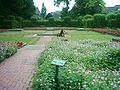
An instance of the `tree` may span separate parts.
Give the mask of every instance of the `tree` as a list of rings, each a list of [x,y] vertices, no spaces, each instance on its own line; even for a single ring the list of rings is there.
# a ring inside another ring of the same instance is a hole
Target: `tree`
[[[53,16],[55,20],[60,20],[61,18],[61,12],[59,11],[55,11],[54,13],[53,11]]]
[[[85,15],[89,14],[92,15],[98,13],[104,13],[105,9],[105,4],[103,0],[75,0],[76,3],[75,4],[70,12],[70,13],[74,14],[73,17],[80,15],[84,16]]]
[[[68,16],[68,12],[67,8],[62,8],[61,14],[61,18],[63,18],[67,16]]]
[[[59,6],[62,2],[67,5],[65,6],[67,7],[65,7],[67,11],[66,13],[68,13],[69,5],[69,4],[71,0],[54,0],[54,4],[57,6]]]
[[[43,18],[45,18],[47,9],[46,10],[46,5],[45,7],[44,3],[42,3],[41,15],[39,15]]]
[[[34,5],[33,0],[0,0],[0,11],[1,9],[0,15],[5,15],[3,16],[11,15],[20,16],[27,19],[31,17],[34,13],[35,9]]]
[[[45,18],[46,19],[50,19],[48,18],[53,17],[52,13],[48,13]]]

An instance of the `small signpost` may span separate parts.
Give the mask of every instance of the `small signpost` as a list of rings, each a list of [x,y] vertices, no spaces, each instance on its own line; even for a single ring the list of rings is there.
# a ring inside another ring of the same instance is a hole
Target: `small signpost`
[[[55,77],[54,77],[56,85],[56,90],[58,90],[59,82],[58,78],[58,74],[59,66],[64,66],[64,65],[66,61],[58,59],[54,59],[51,63],[51,64],[55,65]]]

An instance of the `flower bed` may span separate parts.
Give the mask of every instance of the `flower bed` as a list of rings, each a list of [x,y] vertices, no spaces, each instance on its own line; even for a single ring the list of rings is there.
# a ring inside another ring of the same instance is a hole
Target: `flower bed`
[[[45,50],[40,56],[40,57],[38,60],[38,67],[34,76],[33,83],[33,90],[55,90],[55,86],[56,84],[54,78],[55,70],[55,66],[53,65],[51,65],[52,60],[57,57],[58,58],[66,61],[66,63],[64,67],[59,68],[59,76],[58,74],[59,81],[59,85],[58,90],[119,90],[120,86],[119,85],[119,79],[120,59],[120,48],[117,48],[111,47],[110,43],[105,42],[101,42],[90,40],[75,42],[70,42],[72,41],[67,42],[61,41],[57,39],[52,42],[51,43]]]
[[[12,42],[6,42],[0,41],[0,62],[1,62],[6,58],[10,57],[11,56],[17,52],[17,48],[16,43]]]
[[[102,28],[94,28],[93,31],[96,31],[103,32],[111,34],[118,35],[120,36],[120,31],[115,30],[111,30]]]

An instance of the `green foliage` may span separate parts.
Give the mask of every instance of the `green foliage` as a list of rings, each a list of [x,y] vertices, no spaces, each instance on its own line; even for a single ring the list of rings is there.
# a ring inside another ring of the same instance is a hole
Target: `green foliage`
[[[59,11],[55,11],[57,12],[53,12],[53,16],[55,20],[60,20],[61,18],[61,12]]]
[[[54,22],[54,18],[52,17],[49,18],[49,23],[53,23]]]
[[[113,70],[114,69],[119,70],[120,66],[120,48],[114,49],[115,48],[111,48],[106,52],[106,56],[105,54],[104,59],[105,59],[103,63],[104,67],[108,67],[108,68]]]
[[[62,15],[64,18],[65,14],[67,17],[68,13],[69,5],[71,0],[54,0],[55,5],[58,6],[63,2],[66,6],[66,7],[62,9]]]
[[[19,23],[15,20],[4,20],[2,23],[2,27],[5,28],[9,29],[12,28],[18,28],[19,27]]]
[[[85,19],[84,22],[84,27],[88,28],[92,28],[95,27],[94,24],[94,19],[92,18],[87,18],[89,19]]]
[[[83,18],[84,27],[89,28],[90,28],[94,27],[94,23],[93,16],[91,15],[85,15]]]
[[[117,28],[118,27],[119,29],[120,25],[120,14],[118,13],[111,13],[107,15],[108,26],[112,28],[113,27]]]
[[[94,17],[91,15],[86,15],[82,18],[86,19],[90,19]]]
[[[16,43],[10,42],[4,42],[0,41],[0,62],[1,62],[6,58],[10,57],[11,56],[17,52],[17,48]]]
[[[58,89],[60,90],[64,89],[69,90],[98,90],[96,89],[104,90],[108,90],[112,89],[119,90],[119,83],[118,85],[119,79],[118,81],[119,76],[119,72],[113,71],[106,69],[107,68],[110,66],[108,65],[105,67],[100,67],[105,63],[101,63],[101,61],[104,61],[107,56],[106,55],[107,52],[109,52],[109,48],[116,49],[113,51],[117,50],[118,52],[117,48],[112,48],[114,47],[109,46],[109,43],[90,40],[81,41],[77,42],[73,41],[69,41],[69,43],[61,41],[60,39],[55,39],[55,40],[51,42],[42,54],[41,54],[39,59],[38,60],[38,67],[33,79],[33,90],[38,90],[42,89],[47,90],[49,89],[54,90],[56,85],[54,79],[54,65],[51,65],[51,61],[55,58],[57,57],[58,58],[66,61],[65,66],[59,68],[59,76],[58,74],[59,81],[59,85]],[[120,52],[119,50],[119,53],[116,53],[109,56],[114,58],[114,54],[116,59],[118,57],[120,57],[118,55]],[[115,63],[119,66],[120,61],[119,63]]]
[[[0,22],[4,21],[5,19],[5,17],[4,16],[0,16]]]
[[[106,23],[106,16],[103,14],[96,14],[94,15],[94,19],[95,27],[99,28],[97,27],[106,27],[107,23],[106,25],[107,21]]]
[[[92,15],[99,13],[103,13],[105,8],[104,3],[104,1],[102,0],[75,0],[75,4],[71,10],[70,13],[74,18],[77,16],[83,15],[82,16],[89,14]]]
[[[26,18],[30,18],[34,13],[35,9],[34,5],[33,0],[0,0],[0,11],[1,9],[0,15],[7,16],[9,15],[20,16],[26,19]]]
[[[61,18],[63,18],[67,16],[68,16],[68,9],[66,8],[62,8],[61,14]]]
[[[15,20],[15,16],[11,15],[8,15],[6,20]]]
[[[45,18],[46,12],[47,10],[45,5],[44,4],[43,2],[42,4],[41,12],[40,16],[43,18]]]
[[[66,16],[65,18],[64,16],[64,21],[65,23],[69,23],[71,21],[71,17],[70,16]]]

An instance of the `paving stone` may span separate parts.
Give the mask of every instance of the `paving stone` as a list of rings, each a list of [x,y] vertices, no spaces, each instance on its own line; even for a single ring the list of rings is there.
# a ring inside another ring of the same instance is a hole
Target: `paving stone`
[[[0,64],[0,90],[32,90],[32,86],[31,81],[33,75],[35,71],[37,59],[39,55],[44,49],[44,48],[48,43],[51,39],[50,37],[41,37],[36,44],[37,45],[30,45],[26,46],[23,48],[18,50],[18,52],[14,55],[7,59],[1,63]]]

